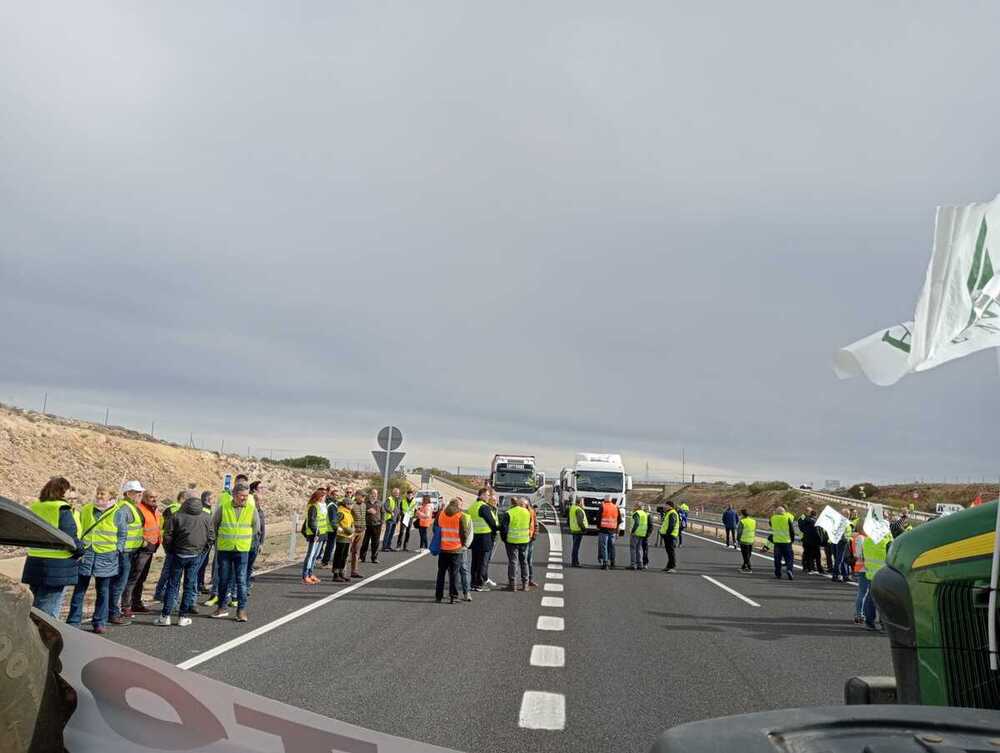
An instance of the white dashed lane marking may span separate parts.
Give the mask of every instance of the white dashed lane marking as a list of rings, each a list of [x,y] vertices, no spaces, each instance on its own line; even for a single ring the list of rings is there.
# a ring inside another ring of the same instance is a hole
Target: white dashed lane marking
[[[564,585],[557,583],[544,583],[544,591],[555,592],[564,592]]]
[[[560,608],[564,607],[564,597],[549,597],[547,596],[542,598],[541,605],[544,608]]]
[[[541,667],[560,668],[565,667],[565,652],[564,648],[560,646],[542,645],[533,645],[530,661],[531,666]]]
[[[562,564],[551,563],[547,566],[549,570],[557,571],[561,571],[563,568]]]
[[[565,696],[560,694],[536,691],[526,691],[523,696],[519,716],[519,727],[527,729],[552,730],[564,730],[566,721]]]
[[[556,617],[543,615],[538,617],[536,629],[543,631],[564,631],[564,619],[561,617]]]
[[[546,572],[545,579],[558,580],[562,580],[564,576],[562,572],[553,572],[549,571],[551,572]]]

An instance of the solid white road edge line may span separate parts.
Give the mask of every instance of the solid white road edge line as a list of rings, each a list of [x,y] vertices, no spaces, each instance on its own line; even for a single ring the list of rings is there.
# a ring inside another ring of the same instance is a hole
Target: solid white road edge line
[[[703,574],[702,577],[713,584],[750,605],[754,607],[760,607],[760,604],[752,600],[720,582],[712,577]]]
[[[530,660],[531,666],[542,667],[552,667],[561,668],[565,666],[565,650],[563,646],[541,645],[534,645],[532,649]]]
[[[564,618],[543,615],[538,617],[536,628],[537,630],[546,631],[564,631]]]
[[[270,632],[300,617],[324,606],[337,599],[347,595],[377,580],[382,577],[414,562],[430,552],[424,551],[410,558],[344,588],[319,600],[283,616],[273,621],[239,636],[182,662],[177,665],[180,669],[190,669],[254,639]]]
[[[565,729],[565,696],[560,694],[536,691],[525,691],[519,713],[519,727],[527,729],[554,730],[558,731]]]

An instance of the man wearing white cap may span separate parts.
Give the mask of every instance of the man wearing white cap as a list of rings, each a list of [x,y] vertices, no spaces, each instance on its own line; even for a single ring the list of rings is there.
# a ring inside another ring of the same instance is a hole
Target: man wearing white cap
[[[119,570],[111,585],[110,623],[117,625],[126,625],[132,621],[122,615],[121,599],[130,575],[132,554],[143,545],[143,518],[137,507],[145,490],[140,481],[132,480],[122,486],[122,499],[117,502],[116,507],[127,511],[128,522],[124,550],[118,552]]]

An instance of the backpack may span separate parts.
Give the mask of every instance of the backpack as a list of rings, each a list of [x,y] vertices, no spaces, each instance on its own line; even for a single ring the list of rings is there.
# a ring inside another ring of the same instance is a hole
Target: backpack
[[[439,526],[435,528],[430,544],[429,549],[431,556],[438,556],[441,551],[441,544],[442,530]]]

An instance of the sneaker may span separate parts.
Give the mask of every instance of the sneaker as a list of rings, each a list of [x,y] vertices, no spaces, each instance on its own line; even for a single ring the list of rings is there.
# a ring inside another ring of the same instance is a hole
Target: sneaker
[[[192,625],[192,620],[188,617],[184,616],[180,616],[178,620],[177,625],[184,627]]]
[[[664,572],[669,573],[673,573],[676,571],[675,568],[666,568],[664,571]]]
[[[236,617],[236,621],[241,622],[247,622],[248,618],[246,610],[238,610]]]
[[[363,579],[365,576],[360,573],[354,572],[355,573],[351,573],[350,578],[355,579]]]
[[[491,587],[496,587],[497,583],[491,579],[487,579],[485,582],[485,585]]]
[[[526,591],[527,590],[533,590],[537,589],[538,585],[533,581],[529,580]]]
[[[217,595],[213,595],[202,604],[205,606],[217,606],[219,603],[219,599]]]
[[[171,626],[171,618],[168,614],[167,616],[159,615],[154,619],[153,624],[159,626]]]
[[[196,607],[193,606],[186,609],[181,610],[181,615],[184,616],[196,615],[200,614]]]
[[[608,568],[608,567],[607,563],[603,563],[602,561],[600,569],[603,570],[607,570]]]
[[[132,621],[123,615],[119,615],[117,616],[112,616],[109,620],[110,623],[114,625],[125,626],[130,625]]]
[[[463,601],[467,602],[471,602],[472,601],[472,597],[469,593],[465,593],[463,597]]]
[[[131,611],[134,613],[148,613],[152,611],[147,607],[143,604],[139,604],[138,606],[133,606]]]
[[[103,635],[108,633],[109,629],[102,625],[98,625],[93,627],[92,632],[95,634]]]
[[[793,573],[791,571],[787,571],[786,573],[787,579],[791,581],[792,580],[794,579]]]
[[[229,611],[223,607],[219,607],[212,613],[211,618],[224,618],[229,616]]]
[[[131,609],[122,609],[122,617],[130,622],[133,616],[133,613]]]
[[[229,602],[228,606],[231,608],[236,608],[238,605],[238,601],[235,599],[231,599]]]
[[[637,567],[633,565],[630,565],[625,568],[625,569],[630,571],[634,571],[638,569]]]

